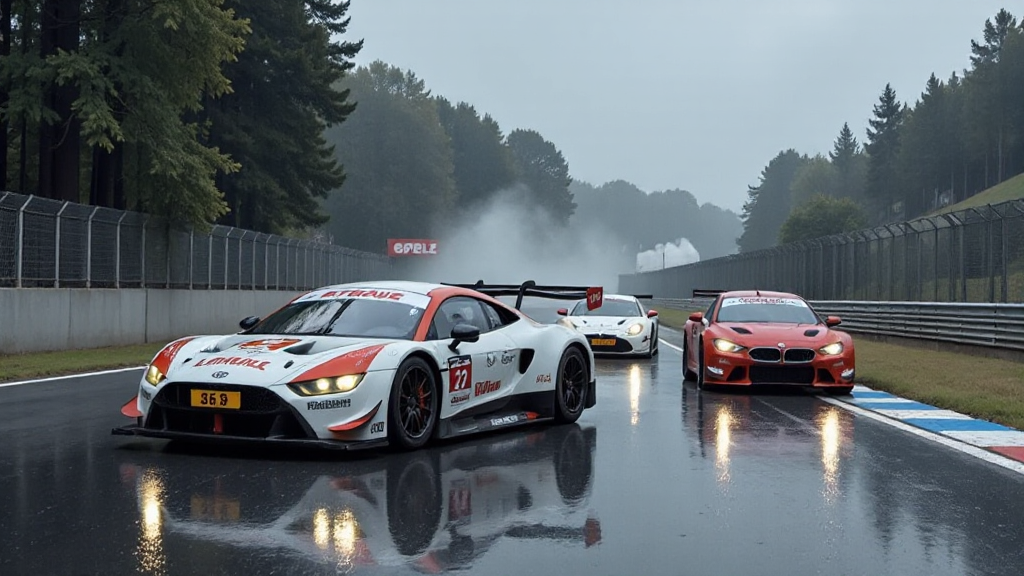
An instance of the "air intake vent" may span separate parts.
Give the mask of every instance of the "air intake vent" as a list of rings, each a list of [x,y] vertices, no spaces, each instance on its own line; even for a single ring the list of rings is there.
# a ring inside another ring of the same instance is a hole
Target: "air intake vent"
[[[730,328],[737,333],[742,334],[750,335],[752,332],[745,328],[736,326],[731,326]]]
[[[749,351],[749,356],[756,361],[769,362],[777,362],[781,360],[782,354],[780,350],[776,348],[754,348]]]
[[[531,364],[535,354],[535,351],[531,349],[523,349],[520,354],[519,371],[520,374],[524,374],[528,369]]]
[[[817,336],[819,334],[819,330],[817,329],[809,329],[804,332],[804,336],[811,337]]]
[[[307,341],[307,342],[286,348],[284,351],[294,355],[306,355],[314,345],[316,343],[313,341]]]

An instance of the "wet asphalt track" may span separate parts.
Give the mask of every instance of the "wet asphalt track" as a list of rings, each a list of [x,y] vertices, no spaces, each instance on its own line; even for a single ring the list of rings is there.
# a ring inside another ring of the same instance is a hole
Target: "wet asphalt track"
[[[838,408],[802,393],[763,393],[752,396],[703,392],[680,384],[680,353],[665,346],[655,361],[601,360],[597,403],[575,426],[522,429],[444,445],[414,454],[325,455],[181,450],[163,442],[110,436],[110,429],[124,422],[118,408],[133,395],[140,371],[0,388],[0,575],[24,575],[440,573],[459,570],[470,574],[887,575],[1019,575],[1024,573],[1024,477]],[[679,334],[663,329],[662,338],[678,343]]]

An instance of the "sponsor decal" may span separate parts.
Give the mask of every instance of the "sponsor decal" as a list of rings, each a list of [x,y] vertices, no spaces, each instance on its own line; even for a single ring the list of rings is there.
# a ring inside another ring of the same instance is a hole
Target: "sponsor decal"
[[[512,424],[518,422],[519,418],[517,415],[512,415],[499,418],[491,418],[490,422],[492,426],[498,426]]]
[[[220,379],[227,377],[230,373],[223,371],[220,371],[216,372],[211,375],[213,378]]]
[[[449,392],[454,393],[469,389],[472,381],[472,361],[469,355],[452,357],[448,360],[449,370]]]
[[[497,355],[491,351],[486,354],[486,364],[488,368],[492,367],[496,364],[497,360]]]
[[[494,392],[500,389],[501,381],[494,381],[489,380],[475,383],[474,392],[475,397]]]
[[[501,364],[506,365],[511,364],[515,360],[516,356],[514,352],[502,352],[501,359]]]
[[[370,431],[371,434],[379,434],[385,432],[385,422],[376,422],[371,424]]]
[[[307,410],[329,410],[343,408],[349,408],[351,405],[351,399],[333,399],[318,401],[311,401],[307,402]]]
[[[280,338],[276,339],[265,339],[246,342],[238,345],[239,350],[266,351],[275,351],[301,342],[301,339],[289,338]]]
[[[536,383],[549,383],[553,380],[552,379],[550,372],[549,374],[544,374],[538,375],[536,379]]]
[[[587,306],[588,310],[594,310],[601,307],[603,304],[603,287],[592,287],[587,289],[586,294]]]
[[[438,255],[438,241],[429,239],[388,239],[388,253],[390,257]]]
[[[427,295],[380,288],[367,287],[365,288],[337,289],[326,289],[308,293],[297,299],[296,302],[330,299],[354,299],[396,302],[423,309],[429,305],[430,299]]]
[[[470,394],[468,391],[452,396],[449,403],[452,405],[457,405],[462,403],[466,401],[470,398]]]
[[[803,301],[798,299],[790,298],[756,297],[733,297],[723,299],[721,307],[740,305],[787,305],[807,308],[809,306]]]
[[[263,371],[266,366],[271,363],[268,361],[259,361],[251,358],[235,357],[214,357],[201,360],[195,364],[196,367],[207,366],[226,365],[257,369]]]

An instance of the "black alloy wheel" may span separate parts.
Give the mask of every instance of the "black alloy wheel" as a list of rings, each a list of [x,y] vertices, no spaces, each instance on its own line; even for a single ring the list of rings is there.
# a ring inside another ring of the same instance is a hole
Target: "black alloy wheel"
[[[585,405],[588,380],[588,372],[585,358],[578,348],[574,347],[567,349],[560,360],[556,385],[556,407],[555,414],[557,422],[566,423],[575,422],[582,413]]]
[[[439,412],[438,390],[433,372],[427,362],[416,356],[404,361],[397,371],[391,394],[388,423],[390,440],[397,441],[398,448],[413,449],[423,446],[431,438],[437,423]]]

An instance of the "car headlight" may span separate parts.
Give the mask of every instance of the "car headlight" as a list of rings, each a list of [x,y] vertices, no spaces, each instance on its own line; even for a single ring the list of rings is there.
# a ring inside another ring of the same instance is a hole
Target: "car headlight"
[[[822,347],[817,351],[824,355],[837,355],[842,353],[844,349],[842,342],[835,342]]]
[[[628,335],[633,336],[640,334],[644,328],[641,323],[635,323],[629,327],[626,332]]]
[[[356,388],[363,378],[365,374],[359,374],[328,378],[322,378],[315,380],[288,384],[288,387],[297,394],[304,396],[313,396],[348,392]]]
[[[145,381],[154,386],[158,386],[167,377],[156,366],[155,364],[151,364],[148,368],[145,375]]]
[[[716,349],[721,352],[729,352],[733,353],[741,351],[746,348],[727,340],[723,339],[714,339],[713,344]]]

